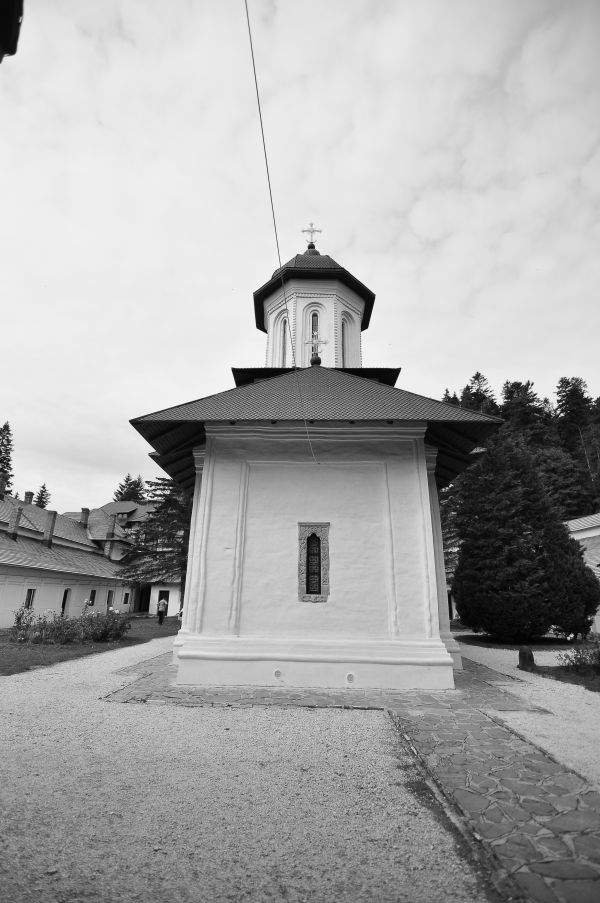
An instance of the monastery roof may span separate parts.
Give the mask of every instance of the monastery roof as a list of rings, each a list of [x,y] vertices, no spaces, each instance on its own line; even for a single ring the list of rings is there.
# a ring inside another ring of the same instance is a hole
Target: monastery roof
[[[23,509],[19,525],[19,529],[28,529],[43,535],[47,525],[54,512],[31,504],[27,504],[22,500],[6,495],[0,502],[0,523],[8,524],[15,508],[19,507]],[[84,525],[65,515],[57,515],[53,533],[54,537],[71,541],[92,548],[96,548]]]
[[[206,422],[223,422],[298,421],[304,419],[308,421],[426,422],[428,426],[426,440],[439,448],[437,476],[441,484],[447,483],[468,465],[470,451],[499,426],[500,419],[425,397],[340,370],[317,366],[288,372],[134,419],[130,422],[155,449],[157,463],[182,485],[192,487],[194,479],[192,448],[203,444],[205,439],[204,426]]]
[[[277,291],[280,287],[291,279],[319,280],[328,279],[334,279],[338,280],[351,289],[364,301],[364,308],[361,325],[363,330],[368,327],[375,299],[375,294],[343,267],[328,255],[322,255],[312,246],[305,253],[296,255],[273,273],[272,278],[254,293],[256,327],[266,333],[264,318],[264,301]]]
[[[565,523],[570,532],[573,532],[594,527],[600,528],[600,512],[597,513],[567,521]]]
[[[100,553],[68,548],[55,544],[50,548],[37,539],[20,536],[15,542],[6,532],[0,532],[0,565],[27,567],[73,574],[77,574],[108,578],[118,577],[118,562],[111,562]]]

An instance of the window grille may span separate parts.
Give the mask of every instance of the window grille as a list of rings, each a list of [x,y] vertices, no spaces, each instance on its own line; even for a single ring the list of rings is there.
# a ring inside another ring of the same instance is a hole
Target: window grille
[[[321,594],[321,543],[319,537],[312,533],[307,539],[306,552],[307,559],[306,576],[306,590],[307,594]]]

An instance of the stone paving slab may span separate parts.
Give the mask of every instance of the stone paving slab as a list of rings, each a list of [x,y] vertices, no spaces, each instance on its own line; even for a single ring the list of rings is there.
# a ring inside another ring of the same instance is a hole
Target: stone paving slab
[[[288,706],[381,709],[389,712],[406,746],[413,752],[447,802],[457,811],[468,831],[488,857],[496,873],[496,884],[507,898],[542,903],[600,903],[600,790],[510,729],[502,720],[501,713],[511,711],[545,712],[509,692],[517,680],[464,658],[465,670],[455,674],[456,690],[443,691],[399,691],[260,688],[176,687],[171,654],[148,660],[119,673],[134,678],[130,684],[106,697],[111,702],[190,706]]]

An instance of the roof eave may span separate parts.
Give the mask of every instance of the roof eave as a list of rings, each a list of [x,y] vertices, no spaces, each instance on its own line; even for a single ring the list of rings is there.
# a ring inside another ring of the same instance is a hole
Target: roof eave
[[[264,321],[264,301],[274,293],[282,283],[286,283],[293,279],[316,280],[330,279],[337,280],[353,290],[364,302],[364,308],[361,323],[361,330],[368,329],[375,299],[375,294],[344,268],[318,269],[297,269],[284,267],[282,271],[273,277],[253,294],[255,310],[256,328],[263,332],[267,332]]]

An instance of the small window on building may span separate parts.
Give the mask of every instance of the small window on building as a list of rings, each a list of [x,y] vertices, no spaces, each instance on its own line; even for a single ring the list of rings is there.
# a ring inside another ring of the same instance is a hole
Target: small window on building
[[[312,349],[312,353],[318,354],[318,349],[319,323],[319,318],[317,313],[313,312],[311,316],[311,338],[313,342]]]
[[[127,605],[129,604],[130,594],[129,592],[125,592],[124,594],[123,601],[123,605]]]
[[[35,588],[29,588],[26,592],[24,607],[28,609],[33,607],[36,590]]]
[[[342,367],[348,366],[348,329],[346,321],[343,318],[341,326],[341,347]]]
[[[89,604],[90,606],[94,606],[97,592],[95,588],[90,591],[89,600]]]
[[[306,567],[306,594],[320,594],[321,590],[321,542],[318,536],[313,533],[307,538],[306,551],[306,556],[307,560]]]
[[[288,320],[284,319],[282,323],[282,353],[281,355],[282,367],[287,367],[287,356],[288,334]]]
[[[108,590],[107,597],[107,611],[111,609],[113,606],[114,595],[114,591],[112,590]]]
[[[309,602],[326,602],[330,593],[329,576],[329,523],[312,524],[304,523],[299,523],[299,537],[298,592],[299,600]]]
[[[61,617],[63,617],[69,613],[68,608],[69,600],[71,592],[70,588],[64,589],[61,605]]]

